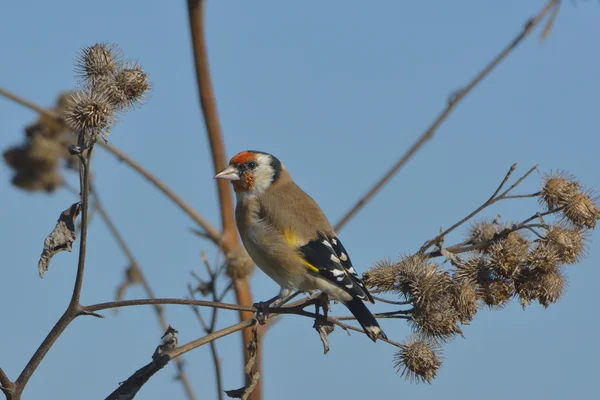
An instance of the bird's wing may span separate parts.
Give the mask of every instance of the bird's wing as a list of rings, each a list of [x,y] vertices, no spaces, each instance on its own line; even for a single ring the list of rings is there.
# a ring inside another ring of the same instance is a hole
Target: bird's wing
[[[339,287],[354,297],[373,302],[372,298],[352,266],[350,259],[340,240],[336,236],[323,212],[313,199],[293,182],[286,182],[285,188],[281,188],[262,198],[259,215],[272,227],[281,233],[289,245],[296,249],[307,268]]]
[[[360,281],[356,273],[353,274],[343,266],[342,261],[336,252],[330,239],[318,230],[316,239],[309,241],[297,249],[299,253],[308,268],[317,273],[328,281],[341,288],[353,297],[356,297],[363,300],[370,300],[370,296]]]
[[[345,269],[356,285],[358,285],[366,295],[369,302],[374,303],[373,298],[364,285],[361,279],[353,267],[352,263],[348,254],[339,238],[336,236],[332,236],[328,238],[337,256],[340,260],[341,265]]]

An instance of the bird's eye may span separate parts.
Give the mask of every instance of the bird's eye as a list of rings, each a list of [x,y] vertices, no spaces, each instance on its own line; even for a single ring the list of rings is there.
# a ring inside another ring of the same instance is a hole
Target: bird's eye
[[[256,168],[257,164],[255,163],[257,162],[251,161],[247,164],[250,169],[252,169]]]

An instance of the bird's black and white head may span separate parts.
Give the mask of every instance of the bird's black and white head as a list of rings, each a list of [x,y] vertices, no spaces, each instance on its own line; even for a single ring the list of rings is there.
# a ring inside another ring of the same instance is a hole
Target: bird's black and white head
[[[214,178],[217,179],[231,180],[234,189],[238,196],[242,194],[258,194],[262,193],[278,180],[284,167],[280,161],[274,156],[265,152],[247,150],[239,153],[230,160],[229,166],[217,174]]]

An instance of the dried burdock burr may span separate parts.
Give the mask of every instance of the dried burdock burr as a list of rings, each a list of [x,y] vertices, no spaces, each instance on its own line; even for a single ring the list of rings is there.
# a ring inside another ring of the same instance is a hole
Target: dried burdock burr
[[[408,340],[394,356],[395,367],[400,374],[407,379],[417,383],[422,382],[426,382],[430,383],[435,377],[442,363],[441,360],[442,359],[440,350],[432,343],[417,336],[413,336]]]

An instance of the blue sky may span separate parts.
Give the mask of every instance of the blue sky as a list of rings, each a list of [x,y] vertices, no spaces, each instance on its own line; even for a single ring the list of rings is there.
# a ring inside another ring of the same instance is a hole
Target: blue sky
[[[450,93],[460,88],[520,30],[524,22],[544,5],[544,1],[403,2],[399,1],[255,2],[212,0],[207,5],[207,35],[212,73],[228,155],[249,148],[275,153],[286,165],[297,182],[318,201],[331,220],[336,222],[367,188],[405,151],[443,107]],[[514,161],[522,173],[537,162],[542,172],[566,168],[588,186],[600,189],[597,96],[600,91],[598,43],[600,8],[596,1],[565,1],[550,37],[541,45],[534,34],[458,107],[434,138],[340,234],[359,272],[378,260],[410,252],[486,200]],[[432,386],[407,383],[393,370],[393,347],[336,331],[331,338],[331,351],[325,357],[310,320],[289,317],[269,331],[264,342],[264,399],[359,398],[532,399],[588,398],[597,391],[595,380],[599,355],[596,283],[600,280],[600,237],[593,233],[588,259],[568,269],[569,289],[565,297],[547,310],[535,304],[524,312],[516,302],[500,312],[482,311],[465,330],[466,339],[456,339],[445,347],[445,362]],[[185,2],[88,2],[59,0],[51,3],[10,2],[0,12],[1,86],[50,107],[57,92],[74,87],[72,60],[80,47],[102,41],[117,42],[128,57],[138,58],[148,73],[155,90],[146,105],[122,118],[109,140],[155,173],[217,226],[219,222],[211,161],[198,104]],[[57,255],[43,281],[36,274],[42,241],[73,197],[65,191],[47,194],[21,192],[10,185],[11,170],[3,164],[0,168],[0,248],[2,255],[0,302],[2,306],[0,366],[14,379],[68,303],[75,273],[76,253]],[[151,308],[123,309],[118,316],[106,311],[107,319],[79,318],[56,343],[27,386],[25,398],[103,398],[136,369],[148,362],[161,334]],[[94,162],[97,186],[108,209],[127,239],[158,296],[183,297],[190,270],[201,271],[199,252],[206,249],[214,257],[212,246],[187,231],[194,224],[145,181],[108,154],[98,150]],[[90,227],[88,263],[81,300],[85,304],[111,300],[127,262],[99,219],[95,217]],[[0,97],[0,149],[21,142],[23,127],[35,118],[35,114]],[[200,399],[215,397],[208,347],[186,355],[186,367]],[[240,339],[233,335],[218,342],[227,388],[241,387]],[[169,366],[148,383],[138,397],[144,399],[185,398],[181,387],[172,381],[175,370]],[[184,343],[202,334],[188,307],[169,306],[166,315]],[[481,215],[514,220],[525,219],[537,210],[535,199],[503,203]],[[274,295],[278,287],[257,270],[251,281],[256,300]],[[383,325],[388,336],[401,341],[411,332],[403,322],[387,321]],[[541,175],[535,173],[519,190],[524,193],[536,190]],[[235,322],[236,313],[221,312],[220,327]],[[134,287],[127,297],[141,298],[142,290]],[[449,239],[460,241],[462,230]]]

